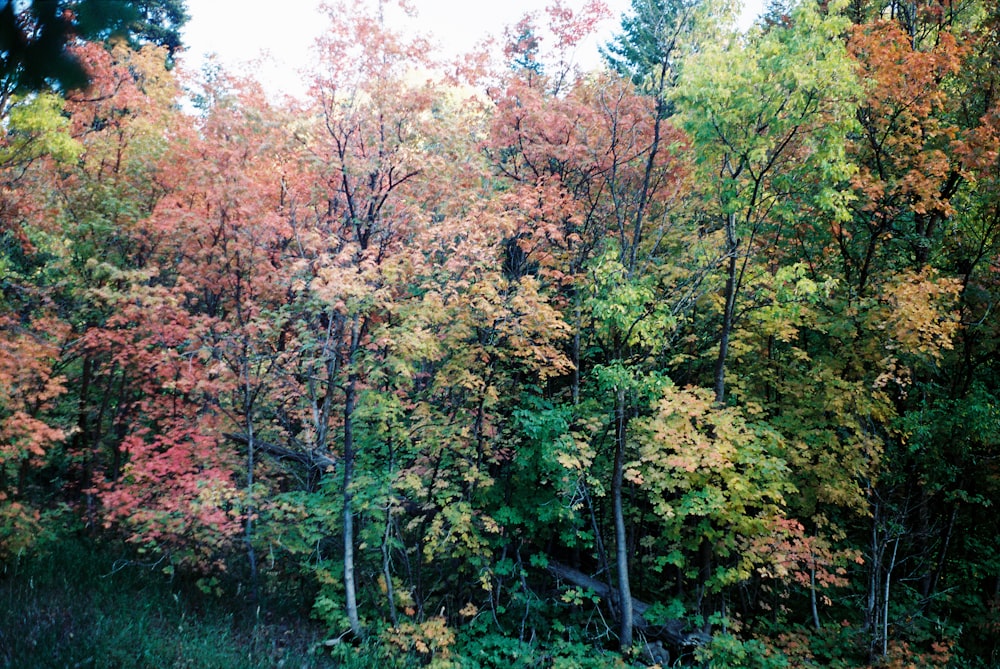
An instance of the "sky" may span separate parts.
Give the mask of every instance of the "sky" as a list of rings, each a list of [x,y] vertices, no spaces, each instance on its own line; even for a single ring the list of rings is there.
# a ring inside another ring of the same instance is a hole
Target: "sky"
[[[183,59],[185,67],[199,69],[210,53],[227,69],[239,71],[253,60],[252,71],[270,92],[298,94],[303,90],[299,73],[309,62],[310,48],[328,20],[317,12],[321,0],[282,0],[278,3],[265,0],[186,0],[190,18],[184,34],[187,51]],[[433,33],[446,55],[457,55],[466,51],[488,35],[501,35],[505,26],[515,23],[525,12],[542,9],[549,0],[411,0],[418,13],[417,24],[422,31]],[[631,0],[605,0],[614,17],[606,22],[598,36],[580,47],[580,63],[597,65],[598,60],[597,47],[607,41],[620,25],[620,16],[630,8]],[[744,24],[749,24],[762,9],[766,0],[744,0]],[[584,0],[564,0],[572,9],[584,5]]]

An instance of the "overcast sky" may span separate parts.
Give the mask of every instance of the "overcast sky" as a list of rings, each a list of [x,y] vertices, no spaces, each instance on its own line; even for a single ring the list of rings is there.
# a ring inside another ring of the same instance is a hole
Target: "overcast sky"
[[[273,91],[294,92],[300,88],[298,71],[306,66],[313,41],[326,24],[326,18],[317,13],[320,0],[282,0],[278,2],[259,0],[187,0],[188,12],[191,18],[185,30],[185,42],[188,50],[184,60],[187,65],[198,68],[208,54],[215,53],[225,67],[236,69],[266,52],[268,65],[254,65],[254,73]],[[461,54],[489,34],[500,36],[505,26],[516,22],[525,12],[544,8],[549,0],[412,0],[418,11],[418,24],[421,30],[433,33],[440,41],[445,54]],[[631,5],[630,0],[605,0],[615,17],[606,23],[600,37],[584,47],[580,57],[583,62],[597,63],[597,46],[607,40],[620,24],[620,17]],[[747,23],[758,14],[765,0],[745,0]],[[565,0],[569,7],[581,7],[585,0]]]

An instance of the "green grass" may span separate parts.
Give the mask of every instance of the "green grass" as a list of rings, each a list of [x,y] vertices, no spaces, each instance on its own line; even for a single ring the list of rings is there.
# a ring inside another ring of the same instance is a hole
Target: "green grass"
[[[0,568],[0,667],[14,669],[58,668],[103,669],[177,668],[194,669],[253,669],[260,668],[315,669],[336,666],[329,656],[315,650],[319,631],[307,619],[261,617],[238,598],[215,598],[171,582],[159,569],[131,566],[113,571],[114,557],[85,539],[67,539],[44,555],[20,556]]]

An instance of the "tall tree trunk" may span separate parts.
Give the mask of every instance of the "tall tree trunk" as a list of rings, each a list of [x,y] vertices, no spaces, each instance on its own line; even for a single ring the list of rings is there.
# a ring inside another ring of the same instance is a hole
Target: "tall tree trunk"
[[[343,450],[344,472],[344,502],[343,517],[344,549],[344,579],[346,603],[346,609],[352,632],[359,638],[364,637],[358,612],[356,590],[354,552],[352,490],[355,450],[353,435],[353,413],[355,408],[357,377],[355,373],[351,371],[345,389],[344,420],[344,446]]]
[[[254,605],[259,605],[260,601],[259,595],[258,570],[255,549],[253,543],[253,519],[256,512],[253,489],[255,480],[254,476],[255,458],[255,438],[250,405],[250,391],[248,378],[248,386],[245,390],[247,397],[244,415],[247,438],[247,464],[246,491],[247,499],[244,532],[244,539],[250,572],[251,594]]]
[[[574,407],[579,406],[581,376],[580,371],[581,334],[582,326],[582,298],[579,290],[577,288],[574,295],[575,315],[574,326],[574,332],[571,351],[573,367],[572,390],[572,402]]]
[[[878,645],[878,622],[880,618],[879,601],[878,594],[881,588],[882,550],[880,532],[880,505],[876,502],[872,511],[872,526],[870,540],[870,554],[867,559],[868,567],[868,579],[866,599],[864,628],[868,635],[870,644],[869,653],[870,659],[874,661],[877,656],[876,649]]]
[[[388,493],[386,497],[386,508],[385,523],[381,545],[383,578],[385,579],[386,596],[390,620],[393,626],[398,626],[398,619],[395,604],[395,595],[392,574],[391,549],[390,540],[393,524],[393,513],[394,499],[392,483],[395,473],[395,451],[393,439],[389,438],[386,443],[388,451]]]
[[[697,609],[703,620],[702,632],[711,633],[710,617],[713,612],[711,599],[708,590],[711,576],[714,553],[712,545],[707,537],[702,537],[698,551],[698,561],[699,565],[698,578]]]
[[[83,497],[86,511],[86,526],[90,531],[97,527],[96,510],[93,489],[94,470],[97,465],[99,442],[90,432],[91,423],[89,413],[90,389],[93,372],[93,357],[85,352],[83,358],[81,385],[78,402],[77,413],[77,431],[72,440],[73,451],[80,454],[83,458],[83,465],[79,487],[80,492]]]
[[[738,240],[736,234],[736,213],[729,213],[725,227],[727,267],[727,274],[724,297],[725,301],[719,351],[714,374],[714,390],[716,403],[721,404],[725,402],[725,371],[728,355],[729,342],[733,326],[737,288],[738,246]]]
[[[929,605],[931,599],[936,594],[939,580],[944,568],[950,543],[955,525],[957,516],[958,507],[957,503],[953,503],[948,522],[944,530],[944,535],[941,541],[941,548],[939,552],[937,561],[930,580],[930,585],[927,596],[927,603],[925,606]]]
[[[821,630],[821,624],[818,611],[816,581],[816,563],[815,558],[812,558],[810,566],[810,598],[811,610],[814,626],[816,630]]]
[[[394,627],[398,625],[398,621],[396,613],[394,587],[392,577],[389,540],[390,540],[392,525],[392,503],[391,499],[387,502],[386,511],[386,518],[381,548],[383,561],[382,563],[383,577],[385,579],[386,591],[386,597],[390,619]]]
[[[886,658],[888,651],[889,604],[890,600],[890,594],[891,574],[895,567],[900,538],[897,536],[894,542],[892,554],[884,576],[883,591],[881,637],[881,657]]]
[[[613,509],[616,543],[616,563],[618,575],[618,603],[620,610],[620,643],[623,651],[631,647],[633,639],[633,617],[632,600],[629,580],[628,555],[622,493],[625,450],[626,424],[625,389],[619,388],[616,392],[615,427],[615,451],[612,487]]]

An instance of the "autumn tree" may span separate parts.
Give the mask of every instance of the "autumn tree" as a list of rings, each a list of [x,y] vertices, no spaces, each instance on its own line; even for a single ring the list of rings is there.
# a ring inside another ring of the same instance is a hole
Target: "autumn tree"
[[[604,424],[611,439],[609,474],[614,561],[607,559],[596,514],[599,499],[589,490],[594,473],[584,466],[602,450],[603,435],[582,431],[564,443],[570,449],[559,456],[591,507],[593,548],[603,570],[614,564],[620,644],[627,649],[633,641],[630,544],[625,473],[633,418],[648,410],[649,398],[656,395],[659,382],[655,368],[667,350],[674,325],[699,292],[701,274],[691,257],[670,257],[688,243],[699,249],[681,212],[688,165],[679,149],[685,142],[679,131],[666,123],[660,94],[673,76],[673,46],[667,46],[646,95],[631,82],[601,74],[569,81],[532,70],[514,76],[499,103],[490,150],[496,152],[498,169],[516,185],[508,200],[531,223],[515,240],[519,271],[537,273],[565,295],[567,319],[575,327],[571,356],[576,368],[570,386],[571,412],[588,424]]]
[[[32,119],[31,124],[9,135],[11,161],[6,164],[8,219],[15,227],[6,232],[20,250],[5,257],[5,261],[14,260],[6,276],[16,286],[23,262],[45,269],[41,275],[23,276],[25,290],[17,302],[34,295],[23,307],[39,314],[48,313],[71,329],[73,345],[60,350],[58,364],[75,391],[66,403],[76,403],[75,411],[59,411],[68,438],[50,476],[70,487],[69,500],[84,503],[85,514],[91,523],[96,522],[93,492],[102,458],[95,456],[115,413],[111,378],[95,367],[95,358],[86,351],[88,332],[94,325],[103,325],[109,314],[96,295],[108,273],[137,269],[128,256],[132,250],[119,247],[106,236],[108,219],[115,219],[121,226],[117,240],[134,239],[135,211],[143,208],[140,196],[132,197],[143,187],[127,182],[126,172],[150,157],[138,155],[157,146],[144,123],[162,123],[164,106],[172,104],[169,88],[155,72],[164,68],[153,53],[127,55],[124,48],[114,55],[95,45],[81,46],[77,56],[102,80],[88,92],[101,100],[84,100],[85,94],[54,106],[55,97],[45,94],[12,101],[9,111],[12,122],[22,117]],[[136,114],[127,119],[122,114],[112,121],[103,114],[128,99]],[[101,266],[96,257],[108,243],[107,264]],[[97,389],[106,379],[111,385],[99,400]],[[159,186],[142,193],[155,203]],[[101,133],[104,121],[116,127]],[[140,134],[147,140],[129,144]],[[69,154],[75,159],[73,165],[65,162]],[[46,113],[60,114],[46,121]],[[131,59],[132,71],[122,62]],[[135,78],[150,77],[140,85]]]
[[[937,3],[915,3],[908,7],[894,6],[880,16],[859,14],[848,45],[861,73],[871,82],[857,113],[863,132],[849,147],[849,154],[861,167],[852,184],[856,198],[851,218],[836,237],[845,278],[857,293],[852,302],[862,315],[858,334],[884,332],[889,322],[891,349],[877,353],[890,363],[882,375],[891,385],[891,415],[902,432],[886,429],[885,455],[871,482],[870,497],[873,525],[866,553],[869,567],[865,623],[871,656],[885,656],[892,648],[890,613],[892,597],[903,597],[912,611],[932,606],[959,518],[950,501],[971,477],[931,464],[971,449],[989,448],[976,437],[940,439],[936,426],[949,424],[934,407],[961,406],[960,413],[984,407],[969,374],[976,320],[958,316],[970,308],[969,280],[990,244],[989,220],[975,204],[981,191],[967,161],[988,125],[987,99],[979,77],[990,40],[988,24],[974,25],[973,3],[948,8]],[[901,583],[911,580],[921,585],[913,591]],[[899,565],[913,565],[903,576]],[[963,84],[974,75],[980,84]],[[970,245],[952,240],[977,239]],[[951,353],[956,343],[962,354]]]
[[[275,104],[254,81],[213,73],[192,113],[179,107],[180,86],[163,48],[76,42],[70,55],[86,68],[91,86],[63,94],[7,92],[0,152],[0,560],[79,530],[98,543],[126,541],[125,564],[155,566],[148,574],[266,609],[278,597],[309,611],[332,637],[365,637],[366,643],[332,645],[336,654],[377,653],[374,662],[499,664],[538,656],[589,666],[642,659],[664,665],[676,650],[713,666],[967,665],[995,654],[1000,591],[996,522],[987,512],[997,495],[997,392],[1000,115],[996,95],[1000,16],[979,2],[774,3],[762,24],[742,36],[729,31],[726,2],[636,2],[606,52],[610,70],[580,73],[572,53],[605,13],[598,4],[553,6],[514,25],[492,67],[483,53],[456,66],[436,62],[427,40],[394,29],[410,10],[394,3],[330,5],[307,102]],[[176,14],[180,3],[142,3],[154,24]]]
[[[490,197],[473,147],[477,137],[467,131],[481,122],[481,105],[443,83],[427,56],[430,50],[424,39],[408,40],[387,27],[384,16],[357,5],[331,8],[332,30],[318,43],[323,57],[314,84],[310,122],[297,131],[303,154],[303,181],[291,187],[297,243],[294,248],[302,305],[294,330],[303,347],[297,364],[304,379],[304,427],[320,448],[334,448],[339,456],[344,612],[354,634],[364,634],[357,575],[359,537],[378,532],[374,545],[382,547],[379,559],[392,619],[401,600],[421,624],[430,624],[422,608],[428,596],[441,596],[424,562],[478,559],[488,545],[481,536],[496,532],[496,525],[486,514],[473,515],[471,504],[478,490],[491,484],[485,473],[495,455],[493,414],[506,364],[545,376],[567,366],[549,341],[562,335],[559,322],[531,277],[501,278],[497,247],[512,224],[497,208],[477,202]],[[400,532],[399,518],[424,508],[408,525],[414,532]],[[402,582],[393,565],[401,553],[409,572]],[[417,564],[410,562],[413,549],[419,550]]]
[[[795,185],[795,175],[814,170],[821,172],[810,177],[819,184],[816,196],[826,203],[830,216],[839,216],[843,206],[834,189],[851,171],[843,156],[844,134],[851,125],[850,104],[855,93],[854,77],[842,43],[835,37],[846,25],[833,11],[825,13],[806,4],[799,9],[790,28],[750,36],[745,48],[736,36],[708,46],[688,63],[675,97],[683,125],[692,136],[693,147],[706,171],[702,173],[712,198],[717,200],[724,234],[723,263],[726,272],[718,352],[712,381],[718,403],[726,400],[726,370],[731,336],[738,313],[738,299],[746,270],[758,245],[767,245],[773,238],[764,227],[781,216],[780,205],[787,200]]]
[[[611,68],[620,75],[630,77],[633,82],[657,101],[658,111],[662,116],[669,111],[670,105],[666,95],[668,88],[676,83],[684,56],[695,47],[693,36],[700,18],[701,2],[686,0],[633,0],[630,13],[622,17],[621,34],[604,47],[604,55]]]

